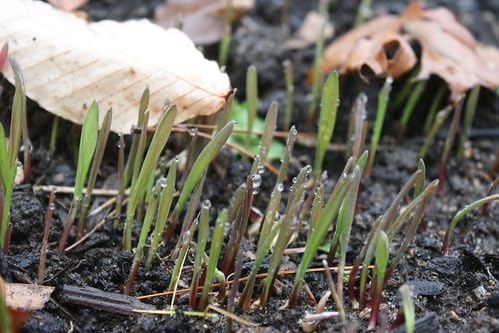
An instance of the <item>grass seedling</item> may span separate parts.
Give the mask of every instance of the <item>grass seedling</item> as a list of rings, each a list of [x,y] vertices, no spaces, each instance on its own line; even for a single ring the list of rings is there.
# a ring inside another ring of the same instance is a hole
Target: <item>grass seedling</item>
[[[46,258],[46,254],[48,245],[48,240],[49,232],[52,222],[52,216],[55,209],[55,194],[52,190],[49,197],[48,207],[44,227],[44,231],[41,249],[40,250],[40,255],[38,271],[38,277],[37,281],[39,285],[43,285],[44,280],[45,276]]]
[[[110,108],[106,114],[103,120],[101,128],[98,136],[97,143],[94,156],[90,170],[88,179],[87,184],[85,196],[83,200],[82,208],[78,223],[77,233],[77,237],[79,240],[82,236],[86,225],[92,194],[100,167],[104,154],[110,131],[111,124],[112,120],[112,112]]]
[[[424,124],[424,132],[427,133],[430,129],[431,128],[438,110],[441,104],[441,102],[447,90],[447,89],[446,85],[441,85],[438,89],[434,97],[433,98],[429,108],[428,111]]]
[[[372,0],[362,0],[359,4],[357,9],[357,13],[354,25],[356,27],[360,25],[366,21],[370,14],[372,2]]]
[[[75,181],[73,198],[59,243],[58,249],[61,254],[64,251],[71,229],[73,223],[81,207],[83,200],[83,188],[94,155],[95,149],[97,143],[99,111],[97,103],[94,101],[86,114],[81,133],[76,174]]]
[[[262,163],[266,162],[269,150],[270,145],[271,145],[275,130],[276,126],[277,119],[278,105],[276,101],[273,101],[268,109],[267,114],[265,120],[265,126],[263,134],[261,138],[259,155]]]
[[[415,84],[414,88],[411,93],[404,107],[402,114],[401,121],[401,125],[399,138],[402,140],[404,136],[406,128],[415,107],[417,103],[420,99],[426,87],[427,80],[421,80]]]
[[[352,108],[349,119],[348,138],[347,145],[346,156],[352,156],[356,160],[360,154],[363,146],[365,142],[365,137],[367,133],[366,108],[367,101],[367,97],[364,93],[360,93],[356,99]]]
[[[260,304],[262,309],[266,306],[270,292],[270,290],[273,284],[277,270],[282,258],[284,250],[287,246],[292,234],[296,228],[295,216],[299,213],[299,202],[303,200],[304,184],[311,172],[312,166],[307,166],[301,169],[297,177],[293,180],[293,184],[288,199],[285,216],[283,218],[282,224],[280,228],[278,237],[274,247],[268,268],[267,275],[264,280],[264,286],[261,297]]]
[[[430,146],[432,143],[436,134],[443,124],[452,110],[452,106],[448,106],[442,110],[438,112],[432,125],[430,130],[426,134],[424,143],[421,147],[419,154],[419,159],[424,159]]]
[[[413,333],[415,329],[415,310],[414,303],[412,299],[410,288],[407,284],[403,284],[399,289],[400,294],[402,302],[402,306],[405,322],[405,331],[408,333]]]
[[[159,178],[156,183],[152,191],[153,193],[145,215],[141,230],[139,239],[135,251],[134,257],[128,278],[125,290],[125,294],[129,295],[133,287],[135,277],[141,262],[143,251],[150,229],[153,220],[156,212],[158,202],[158,198],[162,187],[165,186],[166,178]]]
[[[311,97],[309,107],[307,113],[307,124],[309,127],[312,126],[316,111],[317,105],[322,83],[322,76],[320,72],[320,66],[322,54],[324,48],[325,32],[326,23],[328,19],[328,0],[321,0],[319,4],[319,13],[325,18],[320,28],[319,35],[315,48],[314,57],[314,62],[312,72],[313,78],[311,92]]]
[[[144,196],[146,189],[146,185],[157,164],[160,155],[169,137],[177,112],[176,106],[172,106],[165,110],[159,121],[153,137],[139,173],[137,179],[131,186],[126,216],[124,231],[123,244],[126,251],[131,251],[132,247],[132,225],[134,220],[136,209],[140,199]]]
[[[290,129],[293,110],[293,99],[294,89],[293,66],[291,60],[285,60],[283,63],[284,68],[285,80],[285,88],[286,94],[284,110],[285,109],[283,120],[283,130],[287,131]]]
[[[484,204],[489,203],[493,201],[499,200],[499,194],[494,194],[480,199],[473,202],[467,205],[462,209],[456,213],[456,214],[450,222],[444,238],[443,252],[445,256],[448,256],[452,235],[457,224],[464,216],[474,209]]]
[[[248,67],[246,78],[246,95],[247,113],[248,121],[247,119],[248,127],[248,133],[246,139],[246,147],[248,147],[251,140],[251,138],[257,111],[258,103],[258,95],[257,76],[257,72],[256,67],[252,65]]]
[[[225,103],[223,111],[220,118],[219,118],[215,132],[215,133],[219,131],[228,123],[232,109],[234,101],[234,97],[237,90],[238,89],[234,89],[232,93],[230,94]]]
[[[221,250],[222,244],[223,244],[224,228],[227,221],[227,212],[228,211],[224,210],[219,213],[215,226],[210,246],[209,257],[204,284],[198,305],[198,309],[203,310],[206,308],[208,301],[208,296],[210,289],[211,284],[215,275],[215,271],[217,270],[217,265]]]
[[[189,304],[192,308],[196,308],[196,297],[201,271],[203,264],[203,259],[208,238],[209,228],[209,214],[211,206],[211,202],[209,200],[205,200],[201,206],[200,219],[198,231],[198,237],[196,247],[196,252],[194,264],[193,271],[191,286],[191,292]]]
[[[13,100],[12,109],[8,146],[6,144],[6,138],[3,127],[0,123],[0,214],[0,247],[3,248],[7,241],[7,233],[10,223],[10,209],[13,190],[15,186],[15,178],[17,169],[18,161],[17,157],[20,144],[23,118],[26,111],[26,102],[24,82],[22,76],[19,66],[15,60],[11,58],[10,63],[14,73],[15,83],[15,91]],[[1,52],[6,52],[5,45]]]
[[[167,289],[170,292],[175,290],[176,288],[185,260],[187,256],[188,250],[191,244],[193,236],[195,232],[199,222],[197,218],[192,224],[189,230],[182,235],[181,234],[182,240],[181,245],[179,249],[179,254],[178,258],[175,263],[174,269],[173,269],[169,285]]]
[[[335,303],[340,318],[342,322],[346,321],[346,317],[344,309],[343,303],[340,299],[337,293],[337,289],[335,286],[333,278],[331,273],[329,269],[329,266],[327,260],[323,259],[322,262],[324,268],[324,272],[326,276],[326,281],[332,297]]]
[[[219,58],[218,60],[220,68],[223,68],[226,64],[227,59],[230,48],[231,40],[231,36],[232,28],[231,30],[232,8],[232,0],[227,0],[226,3],[224,17],[224,29],[222,39],[220,43],[219,50]]]
[[[372,284],[371,291],[372,301],[370,318],[369,318],[367,330],[371,331],[375,329],[377,321],[384,283],[385,273],[388,262],[389,254],[389,241],[387,236],[384,232],[380,230],[376,238],[375,263],[375,283]]]
[[[287,136],[285,149],[277,180],[275,184],[283,183],[287,178],[287,171],[290,159],[291,159],[294,148],[294,145],[296,141],[296,137],[298,133],[294,125],[293,125],[289,131]]]
[[[410,72],[407,78],[402,84],[402,88],[398,90],[390,104],[388,108],[395,110],[401,108],[407,101],[410,94],[414,88],[414,82],[416,78],[419,73],[419,67],[417,64]]]
[[[158,206],[159,206],[154,230],[152,236],[151,244],[146,261],[146,270],[150,269],[155,255],[161,239],[172,203],[173,195],[175,191],[175,184],[177,167],[179,160],[178,158],[174,158],[170,166],[165,182],[159,183],[162,187]]]
[[[182,211],[188,199],[197,183],[204,173],[208,166],[225,144],[231,134],[235,124],[234,122],[230,121],[219,131],[215,135],[211,141],[207,144],[194,163],[184,184],[173,212],[170,217],[167,233],[167,240],[171,240],[175,228],[176,220]]]
[[[319,119],[318,138],[315,154],[314,167],[314,179],[319,180],[326,151],[333,134],[336,122],[337,110],[339,103],[339,87],[338,74],[335,70],[327,79],[323,89],[321,108]]]
[[[463,123],[462,127],[460,131],[460,139],[457,156],[459,160],[464,158],[464,153],[466,141],[468,140],[469,132],[471,128],[478,102],[480,91],[480,87],[481,86],[477,85],[469,92],[465,107]]]
[[[119,135],[118,148],[118,158],[117,163],[119,187],[118,192],[116,199],[115,214],[116,218],[113,224],[114,229],[117,229],[119,225],[123,203],[125,192],[126,185],[125,180],[125,143],[124,136],[121,132]]]
[[[59,117],[54,115],[53,119],[51,132],[49,144],[49,153],[52,157],[53,156],[56,150],[57,144],[58,132],[60,119]]]
[[[385,82],[378,96],[377,104],[376,117],[372,134],[369,158],[365,172],[367,176],[371,175],[372,170],[378,145],[380,139],[384,121],[389,97],[391,91],[393,79],[389,76],[385,81]]]

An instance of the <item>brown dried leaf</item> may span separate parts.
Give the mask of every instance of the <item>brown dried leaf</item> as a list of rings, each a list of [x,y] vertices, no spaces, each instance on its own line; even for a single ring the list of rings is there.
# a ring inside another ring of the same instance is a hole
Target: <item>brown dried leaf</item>
[[[167,29],[174,26],[176,20],[180,19],[182,23],[182,30],[197,44],[210,44],[221,40],[224,32],[224,19],[225,9],[229,0],[169,0],[164,4],[156,8],[155,17],[155,22]],[[232,15],[231,19],[234,21],[239,19],[242,15],[254,6],[254,0],[232,0]]]
[[[291,49],[302,48],[306,47],[314,43],[319,39],[321,27],[325,20],[324,16],[319,13],[315,11],[311,11],[306,15],[304,20],[299,30],[295,34],[295,35],[286,41],[285,44],[286,47]],[[324,39],[328,39],[334,36],[334,28],[330,23],[326,21],[325,24],[324,35]]]
[[[55,7],[65,11],[73,11],[79,8],[88,2],[88,0],[49,0],[47,1]]]
[[[221,108],[231,90],[228,76],[220,71],[216,62],[207,60],[184,33],[175,29],[166,30],[146,20],[129,21],[121,23],[110,21],[102,21],[90,24],[74,15],[55,9],[47,3],[27,0],[0,0],[0,45],[9,41],[9,54],[19,62],[24,73],[27,95],[49,111],[68,120],[81,124],[88,107],[95,99],[103,109],[113,108],[113,121],[110,129],[116,132],[128,133],[135,122],[141,95],[147,86],[150,91],[149,111],[151,125],[155,123],[161,114],[166,99],[178,106],[179,110],[175,122],[179,123],[196,116],[213,114]],[[2,71],[9,81],[13,82],[13,72],[7,64]]]
[[[49,301],[51,294],[55,288],[46,286],[27,284],[9,283],[5,282],[5,289],[6,305],[12,309],[24,311],[33,311],[43,309],[45,303]]]
[[[344,72],[349,71],[359,71],[362,76],[366,78],[373,76],[387,76],[398,77],[406,73],[413,68],[417,61],[415,54],[410,45],[413,40],[421,44],[422,50],[420,71],[416,79],[424,79],[432,75],[438,75],[447,82],[451,91],[460,94],[476,85],[482,85],[494,90],[499,86],[499,52],[496,48],[478,43],[467,29],[457,21],[454,15],[447,9],[442,7],[429,10],[423,9],[419,3],[415,2],[407,6],[406,10],[398,17],[385,15],[374,19],[342,36],[328,47],[323,54],[321,66],[321,72],[325,73],[334,69]]]

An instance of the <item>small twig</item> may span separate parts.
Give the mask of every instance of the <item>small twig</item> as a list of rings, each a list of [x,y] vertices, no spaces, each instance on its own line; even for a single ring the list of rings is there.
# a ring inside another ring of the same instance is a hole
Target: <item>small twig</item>
[[[210,304],[209,306],[208,304],[208,309],[210,309],[221,314],[238,322],[243,325],[247,326],[256,327],[259,325],[257,324],[249,321],[242,318],[238,316],[233,313],[227,311],[214,305]]]
[[[74,187],[66,186],[43,185],[39,185],[41,186],[33,186],[32,188],[34,192],[42,191],[43,192],[49,192],[54,191],[58,193],[65,194],[73,194],[74,192]],[[93,189],[92,194],[92,195],[109,196],[117,196],[118,194],[118,190],[114,189]],[[83,189],[83,194],[86,194],[86,189]],[[124,192],[128,195],[129,191]]]
[[[38,283],[39,285],[43,284],[45,276],[46,258],[47,247],[48,241],[49,232],[52,221],[52,217],[55,206],[54,202],[55,200],[55,194],[53,190],[50,194],[46,218],[45,221],[44,232],[40,254],[38,273]]]
[[[64,249],[64,252],[67,252],[73,249],[82,243],[87,239],[101,227],[109,220],[113,220],[107,217],[103,219],[97,224],[86,234],[82,237],[76,242],[70,246]],[[110,213],[111,217],[114,213],[114,211],[113,211]]]

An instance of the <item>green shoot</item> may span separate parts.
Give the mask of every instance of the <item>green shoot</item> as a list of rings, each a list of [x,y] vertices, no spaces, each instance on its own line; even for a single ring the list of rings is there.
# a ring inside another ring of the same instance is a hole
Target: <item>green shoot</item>
[[[94,154],[97,142],[99,111],[97,103],[94,101],[91,105],[85,117],[84,123],[82,128],[80,142],[78,158],[78,162],[75,181],[73,198],[66,222],[59,243],[59,252],[62,253],[65,247],[73,223],[81,207],[83,200],[83,188]]]
[[[442,110],[438,112],[433,123],[433,124],[429,130],[426,135],[425,140],[420,150],[419,155],[419,159],[424,159],[430,146],[432,143],[436,134],[443,124],[452,110],[452,106],[448,106]]]
[[[383,231],[379,231],[376,242],[375,261],[375,275],[376,281],[371,288],[372,304],[371,310],[371,314],[368,323],[368,331],[375,329],[377,321],[384,283],[385,273],[388,262],[389,254],[389,241],[387,235]]]
[[[340,299],[337,293],[337,289],[335,286],[333,278],[331,273],[329,267],[327,260],[323,259],[322,262],[324,269],[324,270],[326,277],[326,281],[336,306],[336,308],[339,314],[339,316],[342,322],[346,322],[346,317],[344,309],[343,303]]]
[[[79,219],[77,233],[77,237],[81,238],[85,227],[90,205],[93,190],[104,154],[107,142],[109,136],[112,118],[112,112],[110,108],[106,114],[102,123],[101,129],[98,136],[96,148],[87,183],[86,191],[82,206],[82,210]]]
[[[412,299],[410,288],[407,284],[403,284],[399,289],[401,295],[403,312],[405,321],[405,329],[407,333],[413,333],[415,329],[415,310],[414,303]]]
[[[219,120],[217,124],[216,131],[214,132],[218,132],[221,129],[228,123],[234,101],[234,97],[236,92],[235,88],[231,94],[230,94],[225,103],[223,111]]]
[[[414,109],[416,105],[420,99],[426,87],[427,80],[422,80],[417,82],[408,99],[404,107],[401,119],[400,139],[402,139],[404,135],[406,128]]]
[[[176,220],[182,211],[188,199],[197,183],[204,173],[213,159],[214,159],[227,141],[233,130],[235,124],[232,120],[224,126],[221,130],[217,132],[211,141],[207,144],[194,163],[187,177],[180,194],[172,215],[170,216],[167,234],[168,241],[173,235],[173,231],[175,226]]]
[[[356,99],[352,108],[350,115],[348,133],[348,139],[347,145],[346,156],[352,156],[355,161],[360,154],[363,146],[365,142],[365,138],[367,131],[366,111],[367,97],[364,93],[360,93]]]
[[[143,197],[149,177],[153,172],[157,164],[160,155],[169,137],[177,112],[176,106],[172,106],[164,111],[159,121],[155,132],[146,155],[143,161],[142,166],[135,182],[131,186],[127,209],[123,240],[124,247],[127,251],[131,251],[132,247],[132,226],[134,219],[136,210],[139,200]]]
[[[275,244],[267,272],[267,275],[264,280],[264,289],[263,289],[260,303],[261,309],[266,306],[275,275],[282,258],[284,250],[287,246],[293,232],[297,228],[294,222],[295,216],[300,211],[297,211],[298,203],[302,200],[304,189],[304,184],[311,172],[312,166],[307,166],[301,169],[296,179],[293,179],[293,185],[290,192],[286,209],[286,214],[283,218],[282,224],[279,231],[279,235]]]
[[[247,111],[248,109],[247,117],[248,131],[246,138],[246,147],[248,147],[252,136],[252,133],[257,111],[258,103],[258,95],[257,76],[257,72],[256,67],[252,65],[248,67],[246,79],[246,93]]]
[[[430,129],[434,120],[440,105],[445,93],[446,93],[446,85],[441,85],[438,89],[435,95],[432,100],[432,102],[430,105],[424,124],[424,132],[427,133]]]
[[[406,80],[402,83],[402,87],[395,95],[393,99],[390,104],[390,109],[399,109],[405,104],[414,88],[414,83],[419,73],[419,67],[417,64],[410,72]]]
[[[469,94],[467,99],[464,113],[463,126],[460,132],[460,141],[457,155],[458,159],[463,159],[466,141],[468,140],[469,132],[471,128],[478,102],[478,98],[480,93],[480,86],[478,85],[473,87]]]
[[[167,291],[171,292],[175,289],[180,278],[181,271],[185,260],[187,256],[188,250],[191,244],[192,239],[198,225],[198,220],[196,219],[192,224],[189,230],[181,236],[182,240],[179,252],[179,257],[176,261],[175,264]]]
[[[286,91],[285,106],[285,111],[283,119],[283,129],[286,131],[290,129],[293,110],[293,99],[294,87],[293,70],[293,66],[291,60],[285,60],[283,64],[284,67]]]
[[[231,32],[232,4],[232,0],[228,0],[225,7],[224,20],[224,30],[222,38],[219,49],[219,58],[218,60],[220,68],[223,68],[226,64],[227,59],[230,48],[231,40]]]
[[[146,270],[150,270],[156,252],[161,240],[161,236],[163,233],[165,225],[167,220],[175,190],[175,185],[177,165],[179,161],[179,158],[174,158],[171,164],[166,178],[166,182],[159,183],[164,188],[162,188],[159,200],[159,206],[154,230],[152,236],[151,244],[146,261]]]
[[[51,156],[55,153],[57,145],[58,130],[59,126],[60,119],[58,116],[54,115],[52,125],[50,140],[49,145],[49,153]]]
[[[152,222],[156,213],[157,206],[158,202],[158,198],[162,187],[164,186],[165,180],[164,178],[160,178],[156,183],[152,191],[153,193],[151,200],[147,208],[146,214],[144,218],[138,243],[135,252],[134,257],[128,278],[125,290],[125,294],[129,295],[133,287],[135,277],[141,262],[143,251],[147,237],[149,233]]]
[[[209,200],[205,200],[201,206],[200,220],[198,231],[198,239],[196,249],[196,253],[195,257],[191,287],[190,306],[195,309],[196,303],[196,297],[203,261],[203,256],[205,251],[206,245],[208,239],[209,227],[209,214],[211,206],[211,202]]]
[[[294,124],[289,131],[286,142],[285,150],[283,155],[282,162],[280,167],[279,174],[277,179],[276,184],[283,183],[287,178],[287,170],[289,163],[291,159],[294,148],[294,146],[298,132],[295,127]]]
[[[325,19],[321,25],[319,33],[319,37],[316,44],[315,49],[314,56],[313,73],[313,77],[311,94],[311,98],[307,114],[307,125],[312,126],[316,111],[317,105],[322,83],[322,76],[320,72],[320,66],[322,54],[324,48],[325,34],[325,30],[326,24],[328,17],[327,10],[328,12],[328,0],[321,0],[319,4],[319,13],[324,16]]]
[[[443,252],[445,256],[448,256],[452,235],[457,224],[462,218],[472,210],[480,206],[481,205],[489,203],[493,201],[499,200],[499,194],[493,194],[495,195],[490,195],[475,201],[469,204],[459,211],[456,214],[450,222],[444,238]]]
[[[268,110],[265,120],[265,126],[263,134],[261,138],[260,149],[259,155],[262,163],[266,163],[269,150],[270,145],[271,145],[276,126],[278,106],[277,102],[273,101]]]
[[[315,190],[316,193],[313,200],[310,219],[308,232],[307,239],[310,239],[312,234],[314,233],[319,221],[324,204],[325,187],[321,182]]]
[[[135,154],[135,158],[133,162],[133,168],[131,176],[131,187],[135,186],[140,170],[140,168],[144,160],[144,154],[146,147],[148,134],[147,130],[150,113],[147,109],[144,114],[143,121],[140,129],[140,133],[138,141],[137,148]]]
[[[116,218],[113,224],[113,228],[117,229],[119,225],[123,203],[125,192],[125,186],[126,188],[125,179],[125,143],[124,136],[121,132],[119,135],[118,150],[118,159],[117,164],[119,185],[118,194],[116,198],[115,214]]]
[[[371,10],[372,0],[362,0],[359,4],[357,9],[357,13],[354,25],[356,27],[364,23],[369,16]]]
[[[212,238],[210,247],[208,264],[203,289],[200,298],[198,307],[201,311],[205,309],[208,302],[208,294],[210,290],[210,287],[214,277],[223,242],[224,228],[227,221],[227,211],[223,210],[219,215],[216,222],[215,227]]]
[[[374,163],[375,157],[383,126],[386,111],[393,80],[390,76],[385,81],[385,82],[378,96],[376,116],[374,127],[371,139],[371,144],[369,158],[365,172],[366,176],[370,176]]]
[[[324,86],[322,98],[319,122],[318,137],[315,155],[314,166],[314,178],[317,180],[320,176],[325,155],[328,146],[334,131],[336,120],[337,110],[339,103],[339,88],[338,73],[335,71],[328,77]]]

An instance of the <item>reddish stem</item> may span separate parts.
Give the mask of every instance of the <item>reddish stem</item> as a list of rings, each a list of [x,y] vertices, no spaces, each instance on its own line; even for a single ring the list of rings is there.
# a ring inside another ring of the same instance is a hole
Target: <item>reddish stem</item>
[[[60,239],[58,249],[59,253],[63,253],[64,250],[66,245],[73,222],[72,219],[73,204],[72,204],[68,212],[67,218]]]
[[[6,42],[0,51],[0,70],[1,72],[6,61],[8,52],[8,45]]]
[[[356,276],[360,266],[360,262],[355,262],[350,272],[348,284],[348,295],[351,303],[353,304],[356,302],[355,291],[355,282]]]
[[[369,318],[367,330],[369,331],[373,331],[376,327],[379,310],[380,303],[381,299],[381,290],[378,291],[374,283],[372,287],[373,291],[373,298],[371,302],[371,311],[370,318]]]

